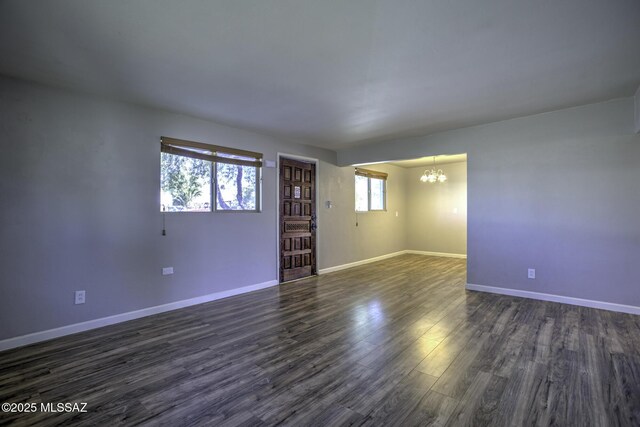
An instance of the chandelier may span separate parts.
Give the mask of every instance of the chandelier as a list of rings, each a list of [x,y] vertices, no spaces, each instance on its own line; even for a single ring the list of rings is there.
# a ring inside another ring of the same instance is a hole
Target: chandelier
[[[424,182],[433,183],[444,183],[447,179],[447,177],[441,169],[435,169],[435,156],[433,156],[433,165],[432,170],[426,169],[423,174],[420,178],[420,181]]]

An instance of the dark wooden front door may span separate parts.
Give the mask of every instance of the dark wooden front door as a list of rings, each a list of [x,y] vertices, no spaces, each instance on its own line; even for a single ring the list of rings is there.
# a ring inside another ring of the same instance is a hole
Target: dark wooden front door
[[[280,229],[280,281],[284,282],[317,274],[316,273],[316,214],[315,191],[315,164],[281,158],[280,165],[279,191],[280,197],[279,217]]]

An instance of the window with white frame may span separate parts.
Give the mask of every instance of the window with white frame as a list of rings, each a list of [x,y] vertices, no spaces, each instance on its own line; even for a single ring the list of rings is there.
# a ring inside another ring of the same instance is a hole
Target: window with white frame
[[[386,210],[386,186],[387,174],[382,172],[374,171],[360,168],[356,168],[355,173],[355,209],[357,212],[376,211],[382,211]]]
[[[164,137],[161,140],[161,211],[168,212],[250,211],[248,212],[260,212],[260,194],[262,153]]]

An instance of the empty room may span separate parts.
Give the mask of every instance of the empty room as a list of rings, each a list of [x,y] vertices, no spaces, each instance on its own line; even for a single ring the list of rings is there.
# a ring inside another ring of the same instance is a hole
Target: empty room
[[[637,0],[487,1],[403,0],[0,0],[0,266],[0,425],[341,426],[640,426],[640,280],[634,268],[640,263],[640,4]]]

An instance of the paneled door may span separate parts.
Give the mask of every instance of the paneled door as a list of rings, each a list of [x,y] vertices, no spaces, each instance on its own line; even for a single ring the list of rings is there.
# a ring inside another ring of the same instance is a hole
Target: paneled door
[[[280,233],[280,281],[284,282],[310,276],[316,274],[316,213],[315,190],[315,164],[280,157],[279,193],[280,199],[279,213]]]

